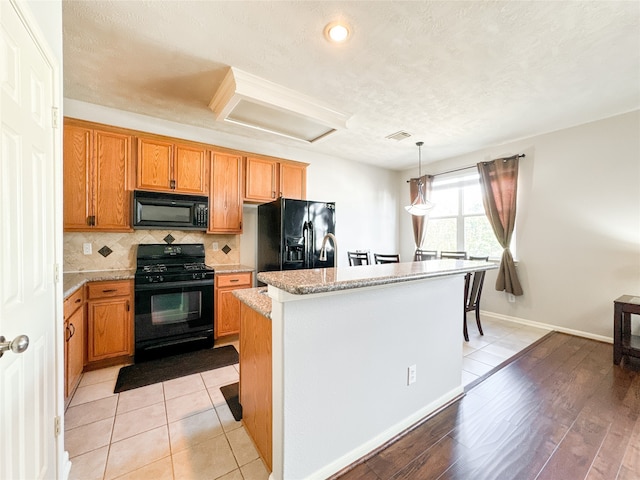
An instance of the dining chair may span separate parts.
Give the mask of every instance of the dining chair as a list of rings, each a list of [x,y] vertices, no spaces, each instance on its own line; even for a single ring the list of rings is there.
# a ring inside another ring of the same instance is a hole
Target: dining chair
[[[441,251],[440,258],[443,259],[460,259],[464,260],[467,259],[467,253],[464,251]]]
[[[368,252],[361,251],[357,251],[353,252],[348,251],[347,253],[348,255],[349,265],[352,266],[370,265],[371,264]]]
[[[483,285],[486,271],[484,270],[467,273],[465,276],[464,297],[463,326],[463,333],[465,341],[469,342],[469,338],[467,324],[467,313],[474,310],[477,325],[480,335],[484,335],[483,332],[480,319],[480,303]],[[488,260],[488,257],[473,257],[469,259],[482,260]]]
[[[400,258],[399,254],[380,254],[374,253],[374,259],[376,264],[394,263],[398,263],[400,262]]]
[[[422,261],[436,259],[437,257],[437,251],[425,250],[420,249],[416,249],[414,256],[414,261]]]

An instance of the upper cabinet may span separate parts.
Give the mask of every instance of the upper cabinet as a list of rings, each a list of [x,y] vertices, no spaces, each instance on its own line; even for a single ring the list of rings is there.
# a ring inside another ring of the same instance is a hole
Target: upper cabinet
[[[306,164],[302,163],[255,157],[245,157],[245,179],[244,200],[248,202],[264,203],[272,201],[279,197],[306,199]]]
[[[64,211],[64,229],[68,231],[131,231],[130,213],[132,136],[122,132],[83,122],[66,119],[64,127],[63,166]]]
[[[211,171],[209,203],[210,216],[208,233],[242,233],[242,156],[215,152],[211,153]]]
[[[306,164],[286,162],[286,163],[279,163],[280,169],[279,168],[280,179],[279,183],[280,187],[279,197],[298,199],[306,199]]]
[[[208,191],[208,174],[206,149],[202,147],[185,143],[176,143],[170,140],[163,140],[150,137],[138,136],[138,147],[136,188],[144,190],[206,195]]]

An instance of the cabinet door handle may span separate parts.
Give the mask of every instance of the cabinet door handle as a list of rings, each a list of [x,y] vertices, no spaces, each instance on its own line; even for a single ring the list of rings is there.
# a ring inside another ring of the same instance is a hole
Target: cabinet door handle
[[[235,283],[239,282],[239,279],[230,279],[230,283]]]
[[[176,187],[176,182],[175,180],[171,180],[170,183],[170,187],[171,189],[175,189]]]
[[[71,338],[71,332],[69,326],[67,326],[65,332],[66,332],[66,336],[65,341],[68,342]]]
[[[102,293],[110,293],[117,292],[117,289],[104,289],[103,288]]]
[[[130,311],[130,303],[127,299],[126,304],[126,311]]]
[[[76,332],[75,326],[71,323],[70,322],[69,326],[72,330],[71,329],[71,334],[69,338],[69,339],[73,337],[75,334],[75,330]]]
[[[81,303],[82,301],[81,297],[80,299],[79,297],[78,299],[76,299],[74,303]]]

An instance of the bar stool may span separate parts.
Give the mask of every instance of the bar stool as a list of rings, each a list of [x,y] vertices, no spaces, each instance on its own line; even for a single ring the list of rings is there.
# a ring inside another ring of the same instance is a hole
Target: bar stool
[[[423,261],[435,259],[437,258],[437,251],[424,250],[420,249],[416,249],[414,256],[414,261]]]
[[[467,252],[463,251],[441,251],[440,258],[443,259],[460,259],[464,260],[467,259]]]
[[[469,338],[467,326],[467,313],[474,310],[477,326],[480,334],[484,336],[480,319],[480,302],[485,275],[486,271],[482,270],[465,274],[464,300],[463,323],[463,333],[465,341],[469,342]],[[469,260],[482,260],[487,261],[489,257],[471,256]]]
[[[371,264],[368,252],[359,251],[351,252],[347,252],[348,255],[349,265],[352,266],[370,265]]]
[[[400,259],[399,254],[380,254],[374,253],[374,259],[376,264],[395,263],[399,263]]]

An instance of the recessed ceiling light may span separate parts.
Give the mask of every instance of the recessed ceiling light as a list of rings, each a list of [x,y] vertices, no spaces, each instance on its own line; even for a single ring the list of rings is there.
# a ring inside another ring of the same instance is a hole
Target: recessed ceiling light
[[[350,34],[350,30],[349,26],[345,23],[341,22],[333,22],[328,24],[325,28],[324,32],[326,39],[334,43],[340,43],[344,42],[349,38]]]

